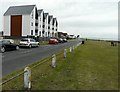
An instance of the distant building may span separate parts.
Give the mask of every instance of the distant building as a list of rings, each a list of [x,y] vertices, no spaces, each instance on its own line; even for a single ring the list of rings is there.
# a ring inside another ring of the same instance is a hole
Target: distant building
[[[67,33],[59,32],[58,33],[58,37],[61,38],[65,38],[69,35]]]

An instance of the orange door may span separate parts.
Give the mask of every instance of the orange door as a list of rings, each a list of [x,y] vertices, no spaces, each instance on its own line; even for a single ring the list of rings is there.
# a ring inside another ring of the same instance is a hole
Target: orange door
[[[22,36],[22,15],[14,15],[16,16],[11,16],[11,36],[19,37]]]

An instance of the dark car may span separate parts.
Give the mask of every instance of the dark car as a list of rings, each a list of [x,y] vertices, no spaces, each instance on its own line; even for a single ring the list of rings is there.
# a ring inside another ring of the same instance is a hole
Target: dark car
[[[63,39],[63,42],[67,42],[67,39]]]
[[[59,43],[63,43],[64,42],[62,38],[57,38],[57,39]]]
[[[19,49],[19,45],[16,44],[7,39],[2,39],[4,40],[0,40],[0,52],[4,53],[5,51],[18,50]]]

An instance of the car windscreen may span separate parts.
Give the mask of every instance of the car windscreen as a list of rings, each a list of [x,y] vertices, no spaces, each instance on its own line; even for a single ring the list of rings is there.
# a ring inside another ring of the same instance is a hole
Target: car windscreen
[[[10,41],[8,40],[2,40],[2,44],[10,44]]]
[[[28,39],[23,39],[20,41],[28,41]]]

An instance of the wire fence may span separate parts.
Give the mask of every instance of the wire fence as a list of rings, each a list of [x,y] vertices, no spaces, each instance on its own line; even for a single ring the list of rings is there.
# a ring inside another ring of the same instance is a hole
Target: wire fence
[[[68,57],[67,56],[68,51],[70,53],[75,49],[82,43],[80,41],[79,43],[75,45],[68,48],[69,49],[64,49],[64,51],[59,52],[61,53],[53,54],[52,57],[48,58],[49,59],[44,60],[41,62],[36,64],[31,67],[25,67],[24,71],[23,71],[12,77],[6,80],[1,83],[0,82],[0,86],[2,86],[7,83],[22,75],[23,75],[24,84],[23,82],[24,89],[25,88],[30,89],[32,84],[31,83],[31,70],[32,70],[37,67],[41,65],[42,65],[47,62],[52,61],[52,62],[51,66],[54,67],[56,67],[56,57],[63,54],[64,58]]]

